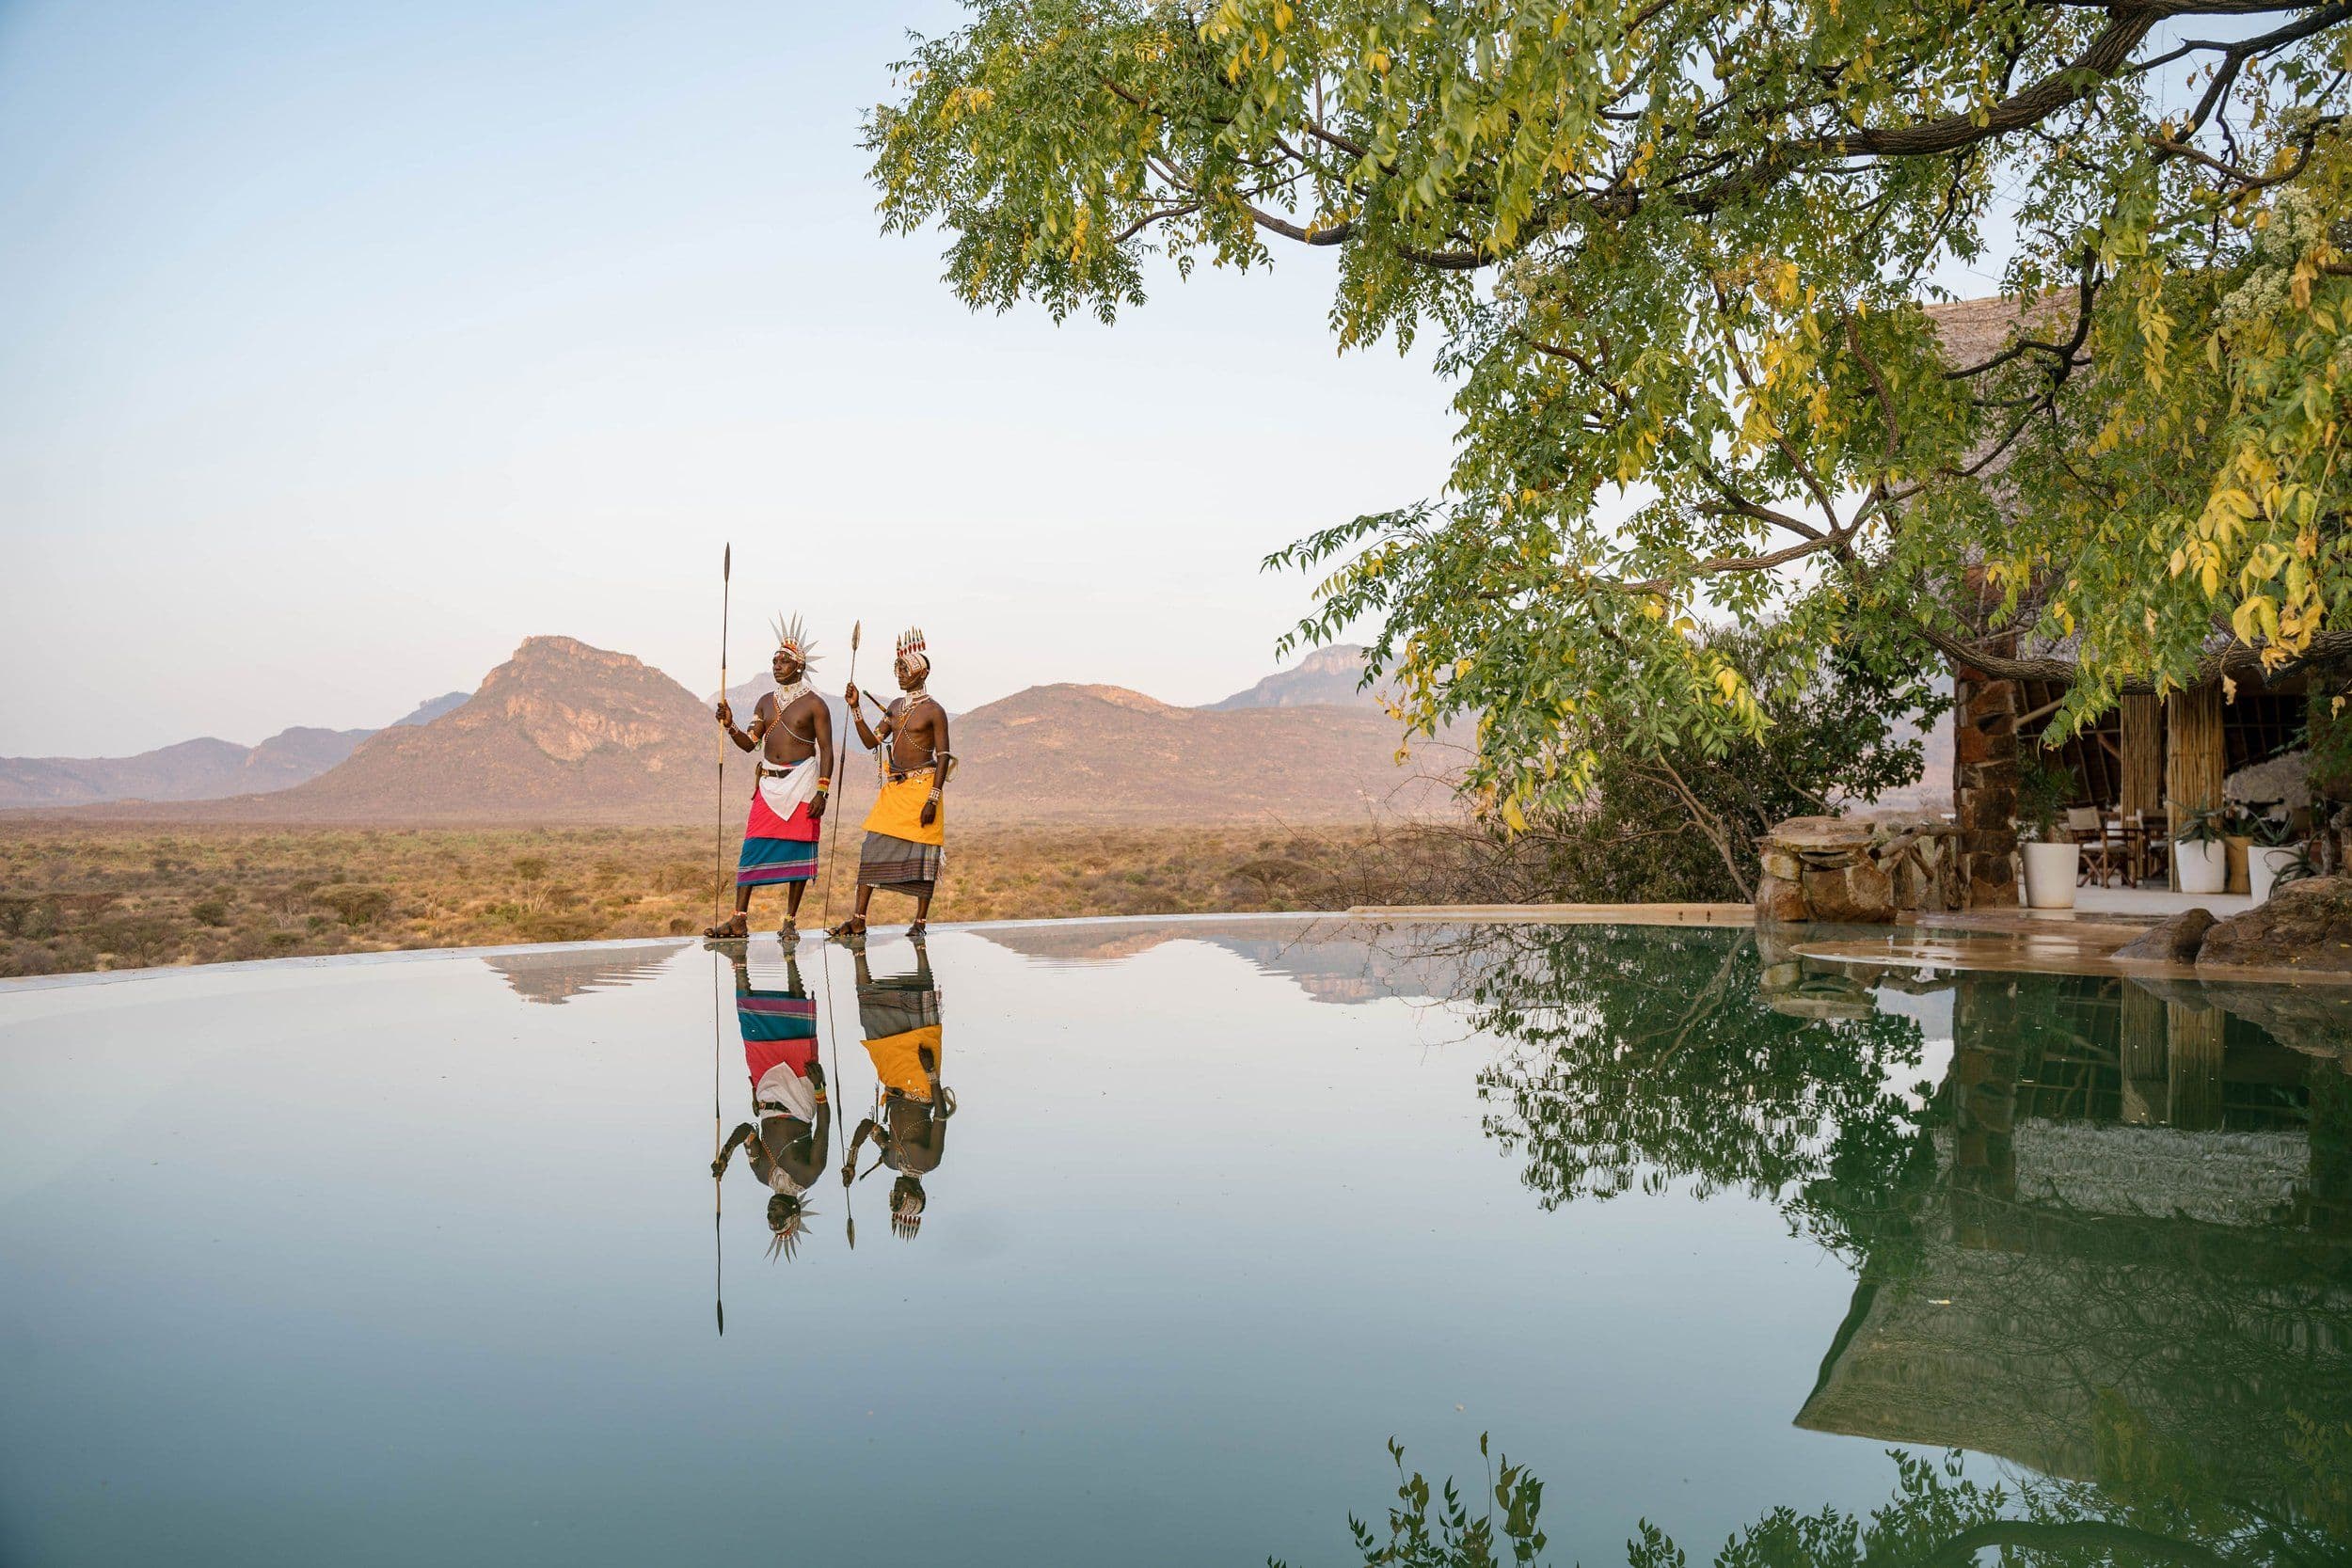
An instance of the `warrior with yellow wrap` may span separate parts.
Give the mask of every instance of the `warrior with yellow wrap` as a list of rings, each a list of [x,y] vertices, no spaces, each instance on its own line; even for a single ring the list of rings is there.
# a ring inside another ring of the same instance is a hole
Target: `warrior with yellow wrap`
[[[885,707],[880,723],[869,726],[855,684],[845,693],[861,743],[879,753],[880,793],[866,818],[853,914],[832,930],[834,937],[852,942],[866,933],[871,895],[877,886],[907,895],[917,901],[909,934],[920,937],[944,865],[944,789],[954,769],[946,711],[926,689],[930,667],[922,632],[916,627],[899,637],[895,670],[903,695]]]
[[[841,1170],[845,1186],[859,1179],[858,1154],[870,1138],[878,1150],[878,1161],[862,1175],[886,1165],[896,1173],[889,1202],[893,1232],[909,1240],[918,1233],[928,1200],[923,1182],[944,1159],[946,1121],[955,1111],[955,1096],[941,1085],[943,1037],[940,998],[924,946],[915,944],[913,973],[875,978],[863,950],[855,958],[856,989],[864,1043],[876,1073],[877,1096],[873,1114],[860,1121]]]

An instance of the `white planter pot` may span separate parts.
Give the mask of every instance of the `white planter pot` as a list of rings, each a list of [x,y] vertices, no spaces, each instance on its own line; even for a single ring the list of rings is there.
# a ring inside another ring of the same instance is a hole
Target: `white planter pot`
[[[2074,907],[2080,868],[2080,846],[2071,842],[2029,842],[2022,846],[2028,907],[2036,909],[2070,909]]]
[[[2254,902],[2259,904],[2266,900],[2271,892],[2278,875],[2293,863],[2297,851],[2292,847],[2257,847],[2249,850],[2249,892]]]
[[[2217,839],[2209,843],[2175,841],[2173,847],[2180,892],[2189,894],[2218,894],[2225,888],[2228,877],[2227,844]]]

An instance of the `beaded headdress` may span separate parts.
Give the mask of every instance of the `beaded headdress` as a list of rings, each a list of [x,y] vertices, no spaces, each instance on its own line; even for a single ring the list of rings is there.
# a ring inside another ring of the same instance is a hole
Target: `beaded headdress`
[[[897,641],[897,657],[898,661],[919,674],[928,674],[930,665],[926,649],[927,645],[924,634],[919,627],[910,627],[899,635]]]
[[[816,644],[805,633],[802,617],[796,613],[788,622],[780,616],[773,623],[780,651],[788,651],[804,666],[813,666],[817,660]]]

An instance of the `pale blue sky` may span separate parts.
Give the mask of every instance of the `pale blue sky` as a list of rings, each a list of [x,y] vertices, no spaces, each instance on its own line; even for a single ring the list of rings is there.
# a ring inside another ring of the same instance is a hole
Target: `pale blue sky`
[[[378,725],[427,694],[471,685],[527,634],[559,631],[645,657],[699,691],[715,685],[720,544],[736,542],[736,670],[757,668],[770,609],[801,607],[840,656],[853,616],[882,636],[912,620],[930,630],[943,695],[962,707],[1056,678],[1117,682],[1185,704],[1221,697],[1272,668],[1271,641],[1307,603],[1304,579],[1261,576],[1258,558],[1314,526],[1436,493],[1449,456],[1444,387],[1386,350],[1338,359],[1325,329],[1328,259],[1286,253],[1272,276],[1169,277],[1120,326],[967,314],[939,283],[936,242],[882,237],[857,142],[859,114],[886,94],[905,29],[952,25],[952,5],[216,5],[0,0],[0,753],[119,753],[207,733],[250,742],[286,724]]]

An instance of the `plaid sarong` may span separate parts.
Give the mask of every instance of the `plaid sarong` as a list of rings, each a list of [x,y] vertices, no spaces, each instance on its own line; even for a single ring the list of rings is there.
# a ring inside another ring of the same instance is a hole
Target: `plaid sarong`
[[[867,831],[861,853],[858,880],[870,886],[890,888],[921,896],[930,895],[945,868],[943,846],[917,844],[879,832]]]

